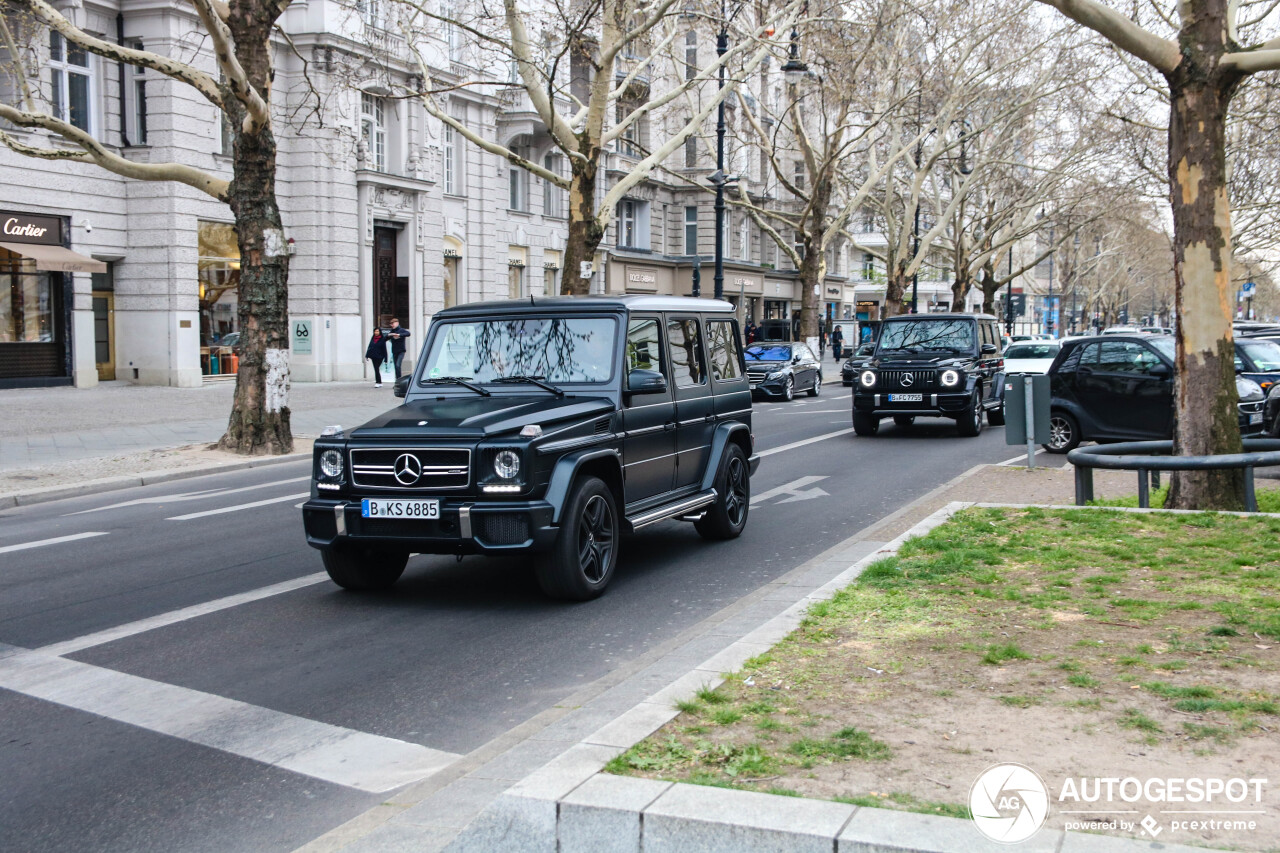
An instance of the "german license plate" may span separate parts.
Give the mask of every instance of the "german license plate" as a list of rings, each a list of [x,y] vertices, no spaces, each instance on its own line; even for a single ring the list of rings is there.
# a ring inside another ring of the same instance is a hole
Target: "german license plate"
[[[1257,425],[1262,424],[1263,420],[1263,413],[1255,413],[1249,415],[1249,425]]]
[[[899,393],[897,394],[889,394],[889,402],[923,402],[923,395],[920,393]]]
[[[362,518],[416,519],[439,519],[439,501],[435,499],[419,500],[362,499],[361,506]]]

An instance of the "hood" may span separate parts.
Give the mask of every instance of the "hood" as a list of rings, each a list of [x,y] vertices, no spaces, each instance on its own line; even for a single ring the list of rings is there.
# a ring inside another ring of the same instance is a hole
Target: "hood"
[[[866,366],[876,368],[906,368],[917,369],[934,367],[940,369],[951,367],[962,367],[972,361],[974,357],[970,355],[949,353],[914,353],[896,352],[889,355],[883,356],[878,355],[868,360]]]
[[[452,396],[443,400],[432,398],[411,400],[369,421],[350,433],[352,438],[431,438],[454,437],[481,438],[518,430],[529,423],[542,425],[572,419],[583,419],[600,414],[612,413],[616,407],[613,401],[604,397],[587,397],[569,396],[562,398],[542,393],[535,395]]]

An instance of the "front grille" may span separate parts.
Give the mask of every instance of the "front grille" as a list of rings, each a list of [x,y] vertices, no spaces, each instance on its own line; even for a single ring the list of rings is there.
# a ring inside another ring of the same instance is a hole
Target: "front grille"
[[[522,513],[484,513],[473,516],[477,537],[489,545],[514,545],[522,543],[529,539],[529,517]]]
[[[915,391],[940,387],[937,370],[885,370],[879,372],[877,386],[883,388],[900,389],[910,391]],[[906,375],[911,377],[910,382],[903,382]]]
[[[1246,414],[1255,414],[1263,411],[1264,403],[1263,401],[1253,402],[1239,403],[1238,406],[1240,412]]]
[[[357,486],[384,489],[406,489],[425,490],[462,488],[468,485],[470,477],[470,448],[357,448],[350,451],[353,483]]]
[[[332,509],[303,509],[306,517],[306,527],[310,534],[319,539],[330,540],[337,536],[335,515]]]

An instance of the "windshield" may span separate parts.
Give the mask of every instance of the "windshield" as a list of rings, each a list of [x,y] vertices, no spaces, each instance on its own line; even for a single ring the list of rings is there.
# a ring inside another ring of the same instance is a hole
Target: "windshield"
[[[1003,355],[1007,359],[1050,359],[1056,356],[1060,348],[1057,344],[1041,343],[1024,343],[1010,346]]]
[[[605,383],[612,378],[615,359],[616,321],[610,318],[531,318],[445,322],[433,335],[419,383],[451,376],[476,383],[487,383],[514,376],[536,377],[551,383]]]
[[[745,351],[746,359],[751,360],[774,361],[789,361],[791,357],[791,348],[787,346],[765,346],[756,345],[748,347]]]
[[[1270,341],[1242,341],[1237,344],[1245,353],[1254,364],[1258,371],[1280,371],[1280,345]]]
[[[924,319],[920,320],[884,323],[879,344],[879,351],[909,349],[921,351],[928,350],[971,351],[975,345],[975,324],[971,321],[960,319]]]

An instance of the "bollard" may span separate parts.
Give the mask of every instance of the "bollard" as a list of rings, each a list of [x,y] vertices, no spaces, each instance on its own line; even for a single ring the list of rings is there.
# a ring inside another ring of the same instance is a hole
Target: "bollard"
[[[1028,373],[1024,378],[1024,404],[1026,435],[1026,441],[1028,460],[1027,465],[1028,469],[1034,468],[1034,460],[1035,452],[1034,443],[1035,431],[1033,381],[1032,376]]]

